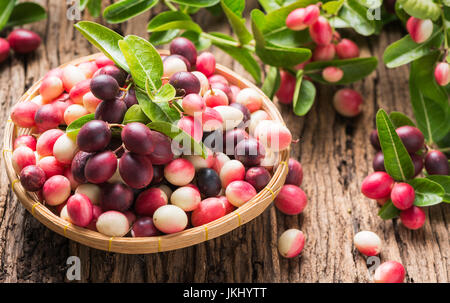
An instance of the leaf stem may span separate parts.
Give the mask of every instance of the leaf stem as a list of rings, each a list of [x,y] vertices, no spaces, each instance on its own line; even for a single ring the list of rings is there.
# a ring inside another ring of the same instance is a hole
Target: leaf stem
[[[255,52],[255,50],[254,46],[248,44],[244,45],[242,45],[238,42],[225,39],[217,37],[208,33],[202,31],[201,36],[210,40],[217,43],[234,47],[239,48],[243,48],[248,50],[252,52]]]
[[[444,153],[446,153],[450,152],[450,147],[445,147],[447,148],[440,148],[439,150]]]
[[[164,3],[170,10],[174,11],[178,11],[178,9],[169,1],[171,0],[164,0]]]
[[[445,48],[447,51],[448,47],[448,36],[446,24],[446,20],[444,14],[444,10],[442,6],[441,10],[441,13],[442,23],[444,34],[444,42]],[[440,4],[442,5],[442,3]]]

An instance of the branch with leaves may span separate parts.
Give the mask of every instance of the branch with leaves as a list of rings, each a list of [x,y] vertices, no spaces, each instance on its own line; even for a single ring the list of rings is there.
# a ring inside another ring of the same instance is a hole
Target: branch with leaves
[[[47,18],[47,14],[45,9],[40,5],[36,3],[32,2],[23,2],[19,3],[15,0],[0,0],[0,31],[6,28],[10,28],[15,26],[27,24],[39,21]]]

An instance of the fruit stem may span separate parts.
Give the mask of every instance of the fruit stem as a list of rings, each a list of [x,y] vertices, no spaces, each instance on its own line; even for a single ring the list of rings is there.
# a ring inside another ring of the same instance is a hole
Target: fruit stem
[[[247,44],[246,45],[242,45],[238,42],[232,41],[225,39],[223,39],[207,33],[202,31],[201,36],[215,42],[239,48],[243,48],[248,50],[252,52],[255,52],[255,48],[251,45]]]
[[[126,125],[115,123],[110,123],[107,125],[111,128],[112,127],[117,127],[122,128]]]
[[[125,150],[125,147],[123,143],[122,145],[117,148],[117,149],[112,152],[117,155],[118,152],[123,149]]]

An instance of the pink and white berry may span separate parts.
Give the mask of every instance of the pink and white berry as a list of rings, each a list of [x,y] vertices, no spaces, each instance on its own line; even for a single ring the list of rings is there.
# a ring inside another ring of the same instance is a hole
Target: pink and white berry
[[[261,109],[263,102],[263,97],[259,92],[252,88],[243,88],[238,94],[236,98],[236,102],[246,106],[251,113]]]
[[[402,264],[396,261],[387,261],[378,266],[376,270],[373,278],[375,283],[403,283],[405,276],[405,270]]]
[[[231,182],[240,180],[244,180],[245,174],[245,168],[241,161],[235,160],[230,160],[225,163],[220,171],[220,177],[222,185],[223,188],[227,188],[227,187]]]
[[[221,152],[217,152],[219,153],[215,153],[214,158],[213,168],[220,176],[220,173],[225,163],[231,160],[227,155]]]
[[[78,83],[84,80],[86,80],[86,76],[85,75],[81,69],[73,65],[69,65],[65,67],[64,67],[62,71],[62,75],[61,79],[63,83],[64,89],[68,92]]]
[[[150,188],[140,193],[136,200],[135,205],[135,210],[137,215],[144,216],[153,216],[155,211],[159,208],[163,206],[168,204],[168,197],[163,189],[157,188]]]
[[[167,181],[174,185],[179,186],[183,186],[189,184],[193,179],[195,175],[195,169],[192,163],[185,159],[180,158],[171,161],[164,169],[164,175]]]
[[[303,190],[299,187],[294,185],[284,185],[280,191],[275,199],[275,207],[283,213],[289,215],[296,215],[301,213],[307,205],[307,199],[306,195]]]
[[[36,163],[36,156],[33,150],[28,147],[24,146],[20,146],[16,149],[15,149],[12,155],[12,160],[13,166],[17,174],[19,174],[22,170],[24,168],[30,165],[35,165]]]
[[[304,247],[305,241],[305,237],[302,231],[295,229],[289,229],[284,231],[279,238],[278,243],[278,250],[282,256],[288,258],[292,258],[298,256],[302,251]]]
[[[83,194],[78,193],[71,196],[68,200],[66,205],[68,214],[72,223],[78,226],[82,227],[86,227],[92,221],[93,217],[93,206],[90,200],[87,196]]]
[[[64,164],[58,162],[54,156],[48,156],[42,158],[37,162],[37,166],[44,170],[45,173],[47,178],[49,178],[56,175],[63,175],[64,171]]]
[[[188,218],[185,212],[180,207],[173,205],[166,205],[157,209],[153,215],[153,219],[155,227],[162,232],[168,234],[179,232],[185,229],[188,223]]]
[[[158,189],[162,190],[166,195],[167,199],[170,199],[173,192],[171,188],[168,186],[164,184],[163,184],[159,186],[158,185]]]
[[[287,149],[290,145],[292,141],[292,137],[291,133],[288,128],[280,123],[276,122],[272,120],[264,120],[259,123],[255,130],[254,136],[265,146],[269,149],[273,151],[281,151]]]
[[[69,216],[67,209],[67,204],[63,206],[59,215],[61,218],[70,223],[72,223],[72,222]]]
[[[70,181],[71,187],[72,190],[76,190],[76,189],[80,184],[79,182],[74,179],[71,169],[71,166],[67,166],[64,168],[63,175],[64,176]]]
[[[19,147],[20,146],[24,146],[28,147],[34,151],[36,151],[36,148],[37,142],[36,138],[30,135],[21,135],[15,139],[13,147],[15,149]]]
[[[182,101],[182,106],[184,111],[186,115],[194,116],[196,112],[197,113],[200,113],[204,111],[206,107],[204,100],[200,95],[196,94],[190,94],[186,96],[185,96]]]
[[[92,94],[92,92],[89,92],[83,96],[83,104],[86,110],[90,113],[95,113],[96,110],[98,106],[102,101],[103,100],[99,99]]]
[[[255,188],[249,183],[245,181],[232,181],[226,188],[225,193],[227,198],[230,203],[237,207],[241,206],[253,198],[257,193]]]
[[[71,191],[71,186],[70,182],[66,177],[59,175],[55,175],[50,178],[44,183],[43,190],[43,196],[45,200],[48,205],[55,206],[63,203],[69,198]]]
[[[168,56],[163,62],[164,73],[163,74],[164,77],[169,77],[169,78],[174,74],[178,72],[185,71],[187,71],[187,67],[185,63],[181,58],[174,56]]]
[[[251,116],[249,127],[249,134],[253,136],[255,134],[255,130],[259,123],[262,121],[271,119],[267,112],[263,110],[259,110],[252,113]]]
[[[222,118],[223,122],[222,127],[225,130],[229,130],[233,129],[239,125],[243,120],[244,116],[243,112],[238,109],[234,107],[228,106],[217,106],[213,108],[219,113]]]
[[[221,90],[216,88],[212,88],[209,90],[207,90],[203,96],[203,99],[207,107],[211,107],[212,108],[217,106],[221,106],[228,105],[229,101],[227,95]]]
[[[356,248],[357,248],[359,252],[367,256],[373,256],[377,255],[381,252],[382,244],[381,240],[377,234],[371,231],[359,231],[354,237],[354,244]]]
[[[196,155],[191,155],[183,156],[190,162],[191,162],[194,167],[196,171],[202,168],[212,168],[215,162],[215,160],[213,152],[209,149],[207,149],[207,157],[205,160],[202,156]]]
[[[191,217],[191,222],[194,227],[203,225],[213,221],[226,215],[226,207],[224,202],[219,198],[213,197],[202,200],[198,208],[193,211]]]
[[[322,72],[322,76],[325,81],[332,83],[338,82],[343,78],[344,74],[343,70],[337,67],[331,66],[324,68]]]
[[[15,124],[20,127],[27,128],[33,127],[35,124],[35,115],[39,108],[39,105],[33,102],[21,102],[17,104],[16,104],[13,109],[11,114],[11,118],[14,123]]]
[[[43,80],[40,87],[40,95],[41,95],[44,102],[47,102],[52,100],[56,98],[61,95],[64,91],[63,83],[61,79],[59,77],[51,76],[43,79]]]
[[[356,91],[348,88],[344,88],[337,91],[333,98],[333,104],[336,111],[341,115],[347,117],[354,117],[360,114],[362,110],[363,104],[363,99],[361,95]]]
[[[409,33],[412,39],[417,43],[422,43],[426,41],[432,35],[433,29],[433,22],[429,19],[419,19],[414,17],[410,17],[407,22],[406,26]]]
[[[94,61],[90,61],[88,62],[84,62],[78,65],[78,68],[83,72],[87,79],[88,78],[92,78],[93,76],[99,68],[95,62]]]
[[[207,90],[209,90],[210,87],[208,79],[204,74],[198,71],[194,71],[190,73],[194,74],[197,77],[200,82],[200,95],[203,96]]]
[[[170,199],[172,204],[177,206],[184,210],[185,211],[192,211],[196,209],[199,205],[201,201],[201,197],[199,191],[196,189],[192,187],[188,186],[183,186],[185,187],[180,187],[173,192]]]
[[[84,106],[78,104],[75,104],[71,105],[65,110],[64,115],[64,120],[67,126],[68,125],[69,125],[74,121],[90,113],[89,112]]]
[[[82,105],[83,103],[83,96],[88,93],[90,92],[90,87],[91,79],[87,79],[78,83],[70,90],[69,95],[70,98],[73,103]]]
[[[223,124],[222,118],[218,111],[217,111],[213,108],[207,107],[203,113],[202,114],[201,118],[203,131],[210,132],[221,129]]]
[[[441,86],[445,86],[449,84],[450,82],[450,64],[446,62],[441,62],[439,63],[438,63],[435,69],[434,74],[436,82]]]
[[[53,151],[54,145],[58,138],[65,134],[64,133],[63,131],[59,129],[51,129],[46,131],[39,137],[37,141],[36,150],[41,157],[49,156],[53,155]]]
[[[68,135],[64,134],[57,139],[53,147],[53,154],[58,161],[59,162],[63,164],[71,164],[72,160],[77,152],[78,152],[78,147],[75,141],[71,139]]]
[[[197,58],[196,67],[198,71],[202,73],[207,77],[208,77],[214,74],[215,70],[216,62],[215,58],[213,54],[209,52],[202,52]]]
[[[98,231],[104,235],[111,237],[120,237],[125,236],[128,232],[130,227],[128,219],[123,213],[116,211],[108,211],[101,214],[98,218],[96,223],[96,227]]]
[[[83,194],[87,196],[91,202],[95,205],[99,205],[101,202],[102,197],[102,193],[101,189],[98,185],[94,184],[86,183],[87,184],[82,184],[77,187],[75,191],[76,194]]]

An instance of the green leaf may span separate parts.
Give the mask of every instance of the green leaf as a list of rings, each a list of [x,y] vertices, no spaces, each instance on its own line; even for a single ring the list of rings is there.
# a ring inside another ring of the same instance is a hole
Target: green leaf
[[[263,84],[261,88],[264,93],[271,99],[273,99],[280,86],[281,81],[280,76],[279,69],[275,67],[271,66],[270,66]]]
[[[220,0],[171,0],[171,2],[182,4],[194,7],[210,7],[215,5],[219,3]]]
[[[393,219],[399,216],[400,214],[400,210],[395,207],[392,202],[392,201],[389,200],[389,201],[385,203],[379,211],[378,214],[383,220],[388,220]]]
[[[302,76],[299,76],[300,70],[297,74],[297,79],[293,101],[293,109],[295,114],[299,116],[303,116],[307,114],[310,110],[314,102],[316,94],[316,88],[312,82],[302,78]]]
[[[296,47],[300,45],[304,45],[312,41],[311,40],[308,30],[296,31],[291,30],[287,28],[279,31],[273,32],[270,34],[264,36],[266,41],[278,46],[285,47]]]
[[[261,11],[254,9],[251,14],[252,18],[252,29],[256,43],[256,52],[260,59],[265,63],[273,66],[282,67],[291,67],[303,62],[307,60],[311,57],[311,53],[310,49],[300,48],[280,47],[269,42],[266,42],[262,32],[258,25],[264,23],[265,16]]]
[[[340,81],[333,83],[334,85],[341,84],[346,84],[354,82],[362,79],[366,77],[372,73],[376,69],[378,61],[375,57],[370,57],[366,58],[357,58],[341,60],[337,60],[321,62],[316,62],[308,63],[305,67],[305,73],[309,76],[315,81],[325,84],[331,84],[323,79],[322,74],[323,69],[329,66],[334,66],[339,68],[343,70],[344,74],[343,78]]]
[[[83,36],[85,36],[88,41],[95,46],[100,50],[108,57],[112,60],[119,66],[126,71],[130,72],[129,68],[125,59],[117,43],[124,38],[117,33],[101,25],[94,22],[86,21],[82,21],[75,24],[75,28],[80,31]]]
[[[228,54],[234,59],[240,63],[245,69],[254,78],[255,82],[259,84],[261,81],[261,70],[259,65],[252,55],[248,50],[241,48],[237,48],[221,42],[215,40],[211,42],[217,47]],[[209,33],[214,36],[223,39],[231,41],[236,41],[233,39],[223,34],[219,33]]]
[[[136,95],[138,102],[138,103],[142,110],[149,119],[153,122],[159,122],[159,121],[172,123],[177,120],[175,119],[174,119],[169,115],[165,112],[163,110],[157,103],[153,102],[147,94],[139,89],[136,90]]]
[[[243,45],[244,45],[253,40],[252,36],[245,26],[245,20],[241,15],[243,10],[242,5],[245,9],[245,0],[221,0],[221,6],[225,13],[231,26],[239,41]]]
[[[196,32],[190,31],[185,31],[181,36],[186,38],[193,42],[198,52],[206,49],[210,47],[211,45],[211,40],[203,37],[203,36]]]
[[[90,114],[83,116],[72,122],[66,129],[66,134],[71,138],[74,140],[76,140],[77,135],[82,126],[88,122],[94,120],[95,118],[95,114]]]
[[[128,109],[124,117],[123,124],[126,124],[134,122],[139,122],[145,124],[149,123],[150,121],[141,108],[138,104],[135,104]]]
[[[427,178],[440,185],[441,185],[445,192],[443,196],[443,202],[450,203],[450,176],[438,175],[429,175]]]
[[[381,108],[376,115],[376,120],[377,130],[379,135],[380,143],[384,156],[384,163],[387,173],[397,181],[405,181],[412,178],[414,175],[414,166],[410,157],[405,147],[397,134],[393,125],[386,112]]]
[[[426,79],[426,70],[424,74],[423,68],[424,69],[428,70],[433,61],[433,54],[415,61],[411,64],[410,75],[410,96],[411,102],[418,127],[423,133],[428,143],[431,144],[440,140],[450,131],[450,123],[448,123],[450,116],[450,107],[446,98],[446,94],[442,94],[441,88],[435,85],[436,84],[425,86],[421,82],[428,83],[435,80]],[[424,91],[420,90],[424,87]],[[435,90],[433,93],[433,87]]]
[[[192,21],[189,16],[179,11],[167,11],[162,13],[161,13],[154,17],[149,23],[147,27],[147,32],[153,32],[164,31],[172,29],[180,29],[189,30],[200,33],[203,32],[199,25]]]
[[[335,1],[330,1],[322,5],[322,9],[328,14],[333,15],[337,14],[344,2],[344,0],[337,0]]]
[[[409,63],[422,57],[432,52],[432,47],[439,47],[443,40],[443,36],[441,31],[435,31],[428,41],[420,44],[418,44],[412,40],[412,38],[408,35],[388,46],[385,51],[383,55],[383,60],[388,68],[393,68]]]
[[[82,11],[85,9],[89,1],[90,0],[80,0],[79,3],[79,9]]]
[[[16,0],[0,0],[0,30],[2,30],[7,23],[14,8]]]
[[[373,9],[377,8],[381,6],[383,2],[382,0],[359,0],[359,3],[364,6],[368,8],[372,8]]]
[[[280,5],[275,2],[276,1],[270,0],[258,0],[258,1],[263,8],[267,13],[271,12],[280,8]]]
[[[367,19],[367,8],[358,3],[358,1],[354,0],[347,0],[343,5],[339,12],[339,17],[352,27],[355,31],[362,35],[367,36],[372,35],[375,31],[375,21]]]
[[[104,18],[110,23],[120,23],[132,18],[150,9],[158,3],[158,0],[122,0],[117,2],[106,7],[103,13]]]
[[[27,24],[39,21],[47,18],[47,14],[44,8],[40,5],[36,3],[30,2],[22,2],[24,3],[19,3],[15,6],[5,27],[10,27]]]
[[[174,87],[171,84],[167,83],[160,88],[155,95],[153,101],[157,103],[168,102],[174,99],[176,95],[176,91]]]
[[[180,31],[181,30],[176,29],[174,30],[170,30],[151,33],[149,41],[154,45],[160,45],[167,44],[169,43],[179,35]]]
[[[411,126],[416,127],[416,126],[412,120],[407,116],[400,112],[399,112],[394,111],[389,114],[389,118],[390,118],[395,128],[398,128],[402,126]]]
[[[428,19],[437,20],[440,16],[441,9],[440,9],[439,5],[432,0],[398,0],[399,4],[401,4],[404,10],[410,15],[417,18],[422,19]]]
[[[88,4],[87,5],[88,10],[91,15],[91,16],[96,17],[96,18],[100,16],[101,10],[101,0],[89,0]]]
[[[185,148],[189,148],[190,151],[195,155],[200,155],[206,159],[207,155],[207,151],[205,146],[200,142],[195,141],[191,136],[176,126],[176,125],[166,122],[159,121],[161,122],[152,122],[146,125],[151,129],[160,132],[171,138],[177,142]]]
[[[445,192],[442,186],[435,182],[429,179],[425,178],[417,178],[406,182],[414,188],[415,192],[415,196],[414,205],[421,207],[434,205],[438,204],[442,202],[443,198],[442,198]]]
[[[146,40],[137,36],[131,35],[119,42],[119,46],[130,68],[130,71],[134,81],[139,87],[144,88],[148,79],[150,86],[150,88],[155,91],[159,89],[162,85],[163,65],[161,57],[156,49]]]

